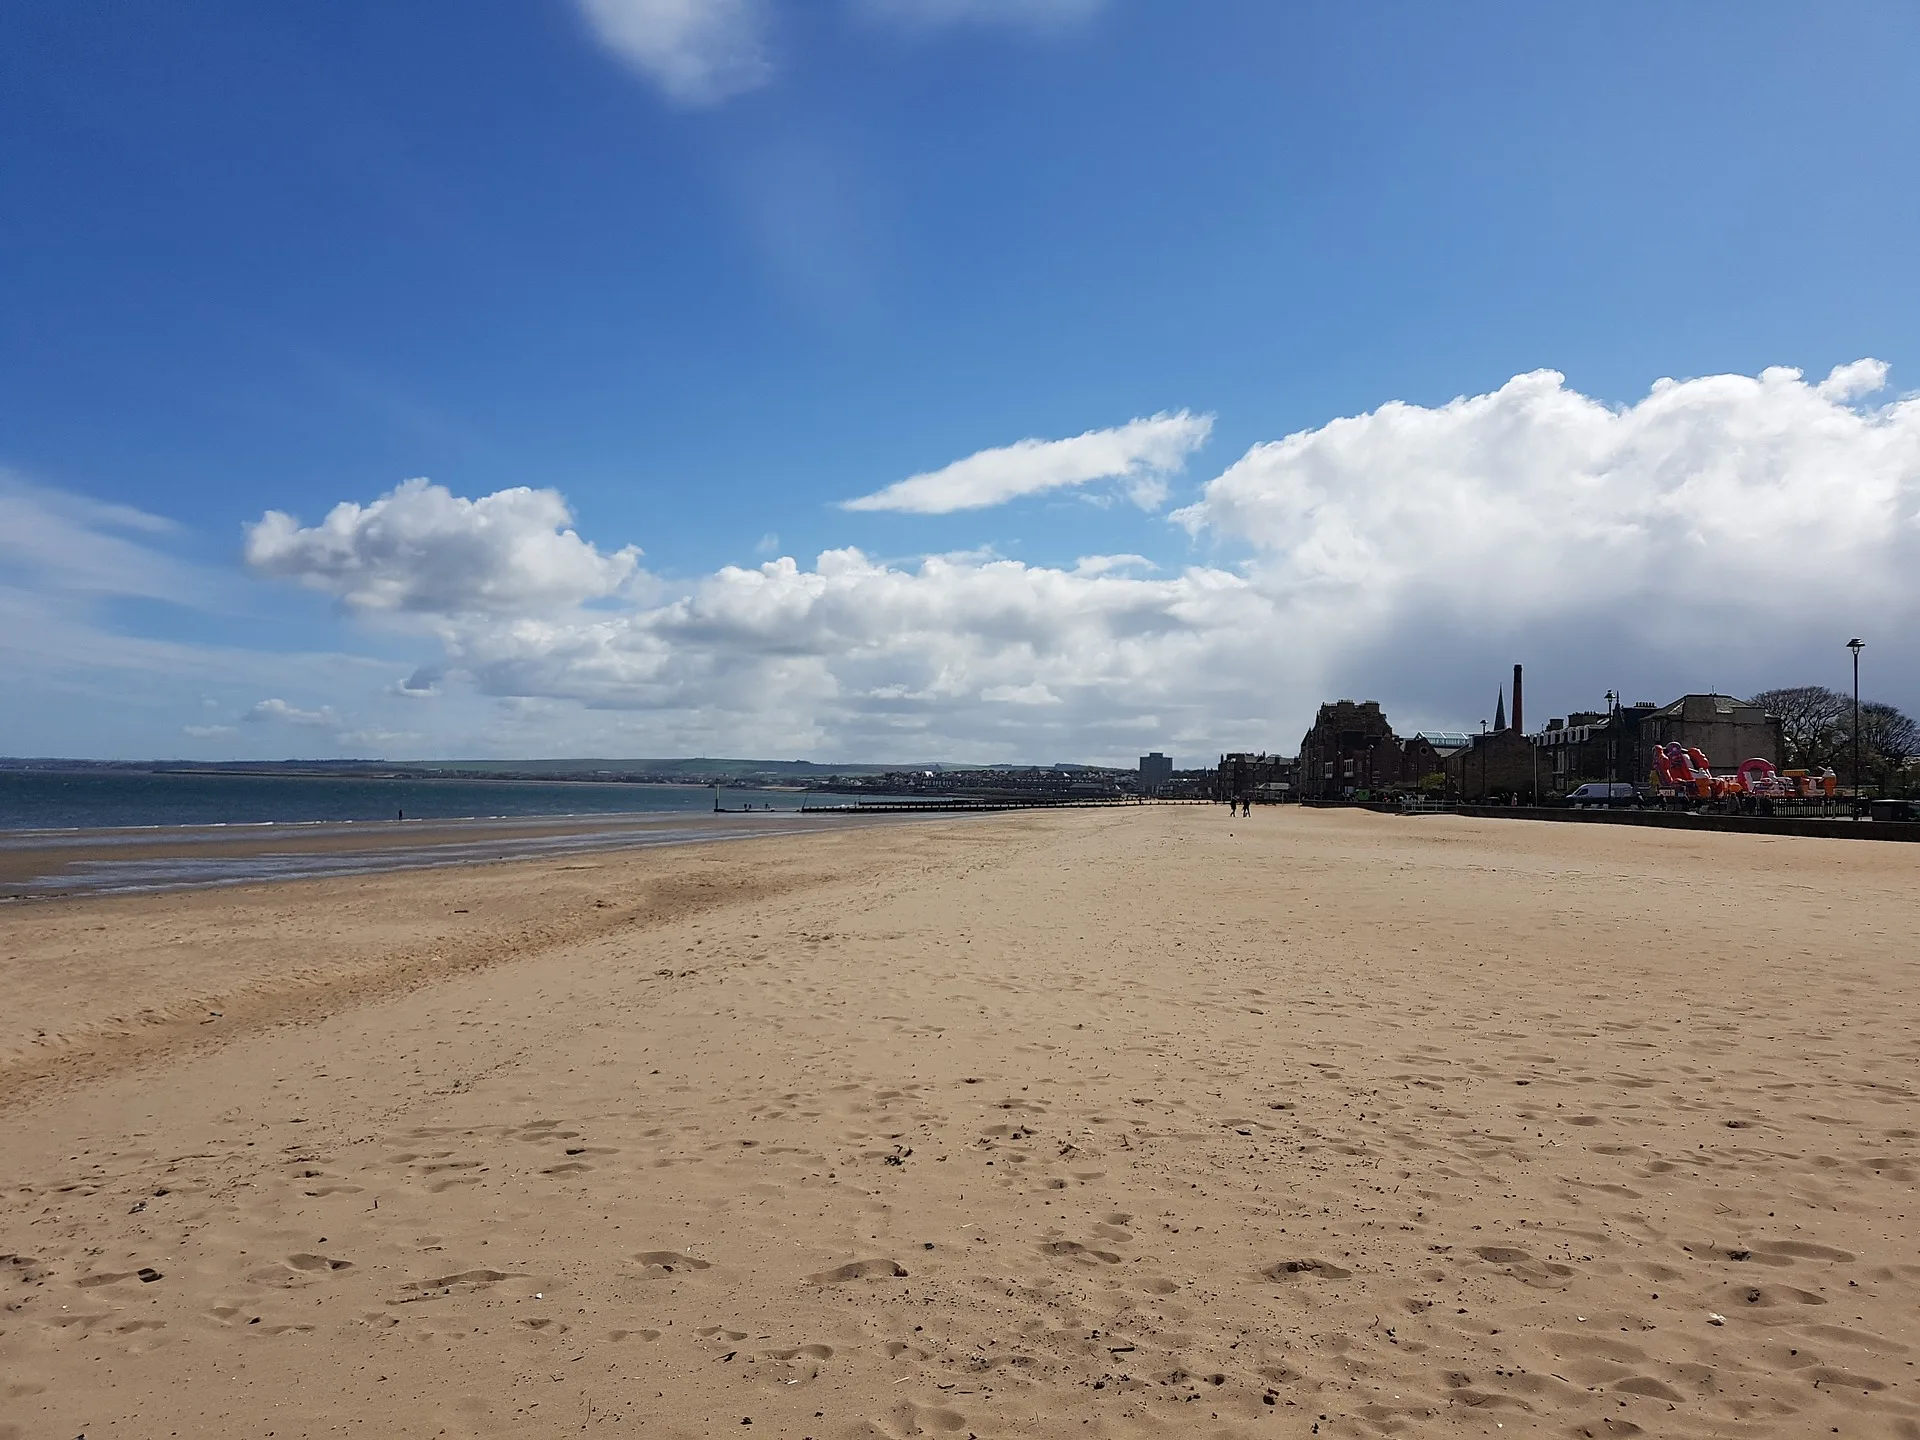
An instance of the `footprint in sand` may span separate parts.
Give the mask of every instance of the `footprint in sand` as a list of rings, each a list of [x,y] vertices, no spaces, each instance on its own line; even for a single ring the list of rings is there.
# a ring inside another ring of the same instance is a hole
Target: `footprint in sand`
[[[1109,1264],[1119,1264],[1123,1257],[1110,1251],[1092,1249],[1077,1242],[1060,1240],[1041,1242],[1040,1249],[1046,1254],[1059,1257]]]
[[[943,1407],[927,1407],[908,1401],[895,1408],[892,1419],[902,1435],[910,1436],[931,1433],[955,1433],[965,1429],[969,1421],[963,1413]]]
[[[0,1255],[0,1274],[10,1277],[14,1282],[25,1285],[39,1285],[49,1277],[51,1270],[45,1263],[33,1258],[17,1254]]]
[[[1775,1241],[1771,1242],[1754,1242],[1751,1248],[1757,1257],[1782,1257],[1777,1263],[1787,1263],[1794,1259],[1823,1260],[1837,1262],[1853,1262],[1857,1257],[1851,1252],[1815,1243],[1798,1241]]]
[[[1303,1276],[1311,1276],[1332,1280],[1343,1280],[1351,1277],[1351,1270],[1317,1259],[1307,1258],[1279,1262],[1266,1268],[1261,1272],[1264,1277],[1273,1281],[1284,1281]]]
[[[710,1262],[678,1252],[668,1251],[651,1251],[632,1256],[635,1262],[650,1270],[658,1270],[664,1273],[673,1273],[677,1271],[699,1271],[710,1268]]]
[[[309,1272],[336,1272],[352,1267],[353,1262],[309,1253],[302,1253],[289,1256],[286,1263],[298,1270]]]
[[[831,1346],[820,1344],[808,1344],[800,1346],[763,1352],[762,1359],[781,1361],[793,1361],[803,1357],[819,1360],[831,1358],[834,1352]]]
[[[1573,1267],[1556,1262],[1536,1260],[1528,1251],[1512,1247],[1484,1246],[1475,1248],[1473,1253],[1489,1263],[1505,1267],[1508,1273],[1530,1285],[1564,1288],[1555,1284],[1575,1274]]]
[[[1727,1308],[1735,1304],[1742,1304],[1765,1308],[1786,1304],[1824,1305],[1830,1302],[1823,1296],[1790,1286],[1748,1286],[1732,1288],[1728,1293]]]
[[[421,1291],[434,1290],[447,1290],[455,1287],[478,1288],[494,1284],[504,1280],[523,1277],[525,1272],[502,1272],[491,1269],[475,1269],[441,1277],[425,1282],[418,1282],[409,1288]]]
[[[895,1261],[888,1259],[870,1259],[845,1264],[836,1268],[806,1277],[806,1283],[821,1286],[872,1278],[905,1278],[909,1272]]]

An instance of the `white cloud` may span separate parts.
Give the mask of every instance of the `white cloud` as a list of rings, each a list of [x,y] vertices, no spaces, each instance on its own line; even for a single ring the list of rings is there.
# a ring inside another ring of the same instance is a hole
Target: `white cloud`
[[[0,470],[0,584],[8,574],[29,577],[36,591],[91,598],[126,597],[189,602],[205,594],[203,579],[147,543],[152,539],[177,533],[175,522],[135,509],[35,484],[11,472]]]
[[[1400,614],[1416,596],[1459,617],[1475,612],[1499,625],[1637,600],[1663,608],[1675,628],[1725,638],[1723,624],[1802,615],[1844,595],[1865,606],[1904,605],[1920,492],[1920,403],[1857,411],[1842,402],[1884,381],[1884,368],[1871,361],[1841,368],[1817,387],[1789,369],[1656,383],[1645,400],[1614,410],[1573,390],[1552,370],[1519,375],[1497,391],[1431,409],[1399,403],[1253,448],[1174,518],[1192,529],[1246,542],[1260,552],[1264,584],[1319,609],[1337,602],[1351,618]]]
[[[443,487],[416,478],[369,504],[341,503],[318,526],[302,528],[292,516],[273,510],[246,530],[245,558],[256,573],[288,579],[333,594],[353,610],[444,615],[476,613],[521,614],[561,609],[617,594],[638,573],[639,550],[632,545],[605,556],[574,532],[566,503],[557,492],[523,487],[500,491],[476,501],[455,497]]]
[[[275,721],[307,728],[333,728],[340,724],[339,718],[332,708],[323,706],[317,709],[301,709],[280,698],[267,698],[256,703],[242,718],[251,723]]]
[[[976,453],[933,472],[914,475],[867,496],[843,502],[847,510],[941,514],[996,505],[1018,497],[1109,480],[1121,481],[1131,500],[1149,511],[1165,501],[1167,476],[1181,470],[1187,456],[1206,442],[1213,420],[1184,410],[1131,421],[1125,425],[1055,441],[1029,439]]]
[[[204,739],[232,737],[239,733],[235,726],[217,725],[187,725],[182,727],[182,733],[193,738]]]
[[[928,27],[960,23],[996,24],[1028,29],[1057,28],[1085,21],[1103,8],[1106,0],[856,0],[858,8],[876,17],[897,23]]]
[[[435,569],[433,546],[397,551],[378,568],[382,585],[428,618],[443,651],[412,685],[496,699],[495,747],[557,749],[556,735],[595,735],[635,753],[751,753],[890,758],[1124,759],[1152,747],[1193,756],[1239,745],[1291,749],[1322,698],[1378,697],[1401,727],[1473,724],[1513,660],[1529,663],[1532,719],[1597,699],[1608,686],[1661,701],[1688,689],[1749,690],[1776,683],[1843,680],[1845,638],[1868,636],[1869,691],[1915,708],[1920,602],[1920,401],[1859,405],[1885,370],[1862,362],[1813,385],[1791,370],[1658,383],[1638,403],[1610,408],[1546,371],[1520,376],[1493,392],[1430,408],[1398,403],[1251,448],[1175,518],[1222,560],[1158,574],[1142,555],[1088,556],[1068,570],[965,552],[891,565],[852,549],[719,570],[674,592],[640,592],[597,569],[611,560],[574,536],[571,551],[594,583],[534,584],[490,559],[479,605],[469,584],[406,579],[408,563]],[[276,574],[348,596],[365,568],[338,564],[336,545],[277,548]]]
[[[1036,681],[1026,685],[1001,685],[988,687],[981,692],[980,698],[984,701],[995,704],[1038,705],[1056,705],[1062,702],[1045,684]]]
[[[1155,563],[1142,555],[1127,553],[1121,554],[1084,556],[1079,558],[1072,573],[1079,576],[1089,577],[1136,569],[1150,572],[1160,569]]]
[[[764,0],[578,0],[581,12],[598,40],[622,61],[656,84],[671,100],[688,105],[711,105],[764,84],[773,72],[764,47],[768,10]]]
[[[1836,366],[1825,380],[1816,387],[1816,391],[1822,398],[1839,403],[1847,403],[1866,395],[1875,393],[1885,387],[1889,371],[1887,364],[1875,359],[1868,358]]]

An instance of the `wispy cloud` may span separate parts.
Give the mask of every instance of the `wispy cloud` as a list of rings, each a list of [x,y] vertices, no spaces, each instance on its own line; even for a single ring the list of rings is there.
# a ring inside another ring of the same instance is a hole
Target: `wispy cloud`
[[[134,597],[188,602],[206,593],[205,579],[152,546],[151,540],[178,532],[176,522],[139,510],[32,483],[8,471],[0,470],[0,584],[6,583],[7,574],[31,575],[36,589],[80,597]]]
[[[242,717],[250,723],[281,722],[305,728],[336,728],[340,723],[340,718],[330,706],[304,710],[280,698],[268,698],[258,702]]]
[[[897,23],[925,27],[965,23],[1009,26],[1031,30],[1056,29],[1088,20],[1105,6],[1105,0],[852,0],[856,9],[875,17]]]
[[[580,10],[597,38],[617,57],[657,85],[672,101],[693,106],[710,105],[765,84],[773,72],[766,50],[767,6],[764,0],[578,0]]]
[[[1206,442],[1213,419],[1182,410],[1060,440],[1029,439],[979,452],[934,471],[912,476],[869,495],[844,502],[846,510],[940,514],[992,506],[1023,496],[1110,480],[1120,480],[1129,498],[1143,509],[1156,509],[1166,498],[1166,478],[1183,467],[1187,456]]]
[[[774,21],[771,0],[575,0],[588,26],[605,48],[679,104],[696,107],[716,104],[766,84],[774,74],[769,35]],[[1087,20],[1103,8],[1106,0],[845,0],[851,12],[907,30],[926,32],[961,25],[993,26],[1039,33],[1063,31]]]

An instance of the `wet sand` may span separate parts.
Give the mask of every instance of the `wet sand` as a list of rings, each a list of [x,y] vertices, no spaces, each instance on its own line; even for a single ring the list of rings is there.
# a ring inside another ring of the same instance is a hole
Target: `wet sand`
[[[740,1434],[809,1435],[1920,1435],[1920,1260],[1913,1249],[1920,1009],[1908,971],[1920,900],[1910,847],[1433,817],[1151,809],[1010,816],[260,887],[14,906],[0,913],[0,1185],[0,1436]]]
[[[748,813],[677,811],[647,813],[396,821],[352,821],[140,829],[0,832],[0,902],[107,893],[128,893],[441,867],[597,851],[805,833],[896,820],[888,815],[806,815],[796,809]]]

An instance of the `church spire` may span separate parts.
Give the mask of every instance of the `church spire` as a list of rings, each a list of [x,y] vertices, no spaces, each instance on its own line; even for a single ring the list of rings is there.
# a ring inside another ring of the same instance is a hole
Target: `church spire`
[[[1506,729],[1506,716],[1504,700],[1504,684],[1499,689],[1499,697],[1497,701],[1493,730],[1497,733]]]

